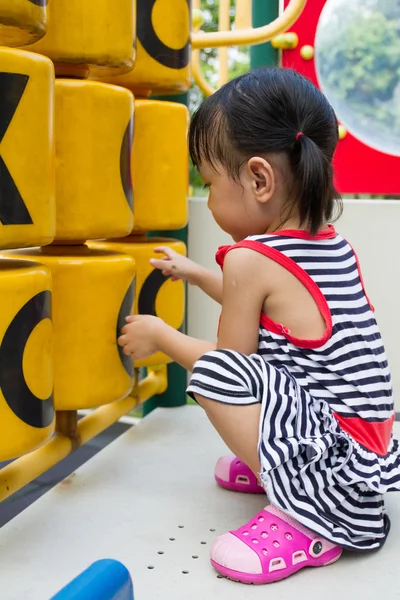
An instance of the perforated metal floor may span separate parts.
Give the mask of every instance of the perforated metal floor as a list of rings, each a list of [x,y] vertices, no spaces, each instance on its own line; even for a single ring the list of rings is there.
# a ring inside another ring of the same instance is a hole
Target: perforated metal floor
[[[135,600],[240,600],[272,598],[276,600],[335,600],[345,598],[376,600],[377,596],[390,600],[400,599],[400,494],[389,494],[387,503],[392,520],[392,532],[384,550],[370,555],[347,554],[336,564],[323,569],[304,570],[288,580],[268,586],[246,586],[218,578],[208,562],[208,548],[215,535],[241,525],[263,507],[263,498],[235,494],[219,489],[213,482],[214,462],[226,450],[198,406],[158,410],[127,432],[8,524],[0,530],[0,600],[47,600],[67,582],[94,561],[101,558],[114,558],[123,562],[131,571],[135,588]]]

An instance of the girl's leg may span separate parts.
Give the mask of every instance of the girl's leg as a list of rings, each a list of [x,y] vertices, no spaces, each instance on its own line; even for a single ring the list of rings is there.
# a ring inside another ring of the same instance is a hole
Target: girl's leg
[[[224,404],[210,400],[196,393],[195,397],[200,406],[204,409],[210,421],[223,440],[230,450],[252,470],[255,475],[260,474],[260,464],[258,454],[258,447],[259,425],[261,410],[261,404],[241,405],[232,405]]]
[[[245,464],[257,478],[260,471],[260,464],[258,454],[259,425],[261,412],[261,403],[265,389],[262,362],[251,357],[247,357],[235,352],[218,350],[206,354],[195,366],[188,391],[205,411],[210,421],[228,447],[244,464],[241,468],[245,470]],[[207,390],[207,395],[200,392]]]
[[[231,450],[256,473],[260,472],[258,446],[261,412],[271,399],[268,388],[285,375],[271,368],[267,368],[259,356],[247,357],[236,352],[217,350],[204,355],[195,366],[188,390],[203,408],[217,431]],[[258,514],[248,523],[239,529],[220,536],[215,541],[210,552],[211,561],[216,570],[229,578],[246,583],[269,583],[289,576],[305,566],[317,567],[335,562],[341,555],[342,549],[320,537],[277,508],[270,506]],[[280,400],[275,394],[275,402]]]

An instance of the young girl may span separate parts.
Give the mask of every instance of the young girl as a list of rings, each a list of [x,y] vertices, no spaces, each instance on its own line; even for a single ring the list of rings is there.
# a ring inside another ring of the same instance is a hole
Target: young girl
[[[186,337],[152,316],[130,317],[120,340],[125,352],[137,360],[160,350],[192,372],[188,393],[204,408],[212,424],[235,456],[218,462],[216,475],[221,484],[232,489],[259,491],[257,476],[271,503],[245,526],[217,538],[211,549],[211,562],[222,575],[246,583],[266,583],[283,579],[302,568],[327,565],[336,561],[344,549],[366,551],[383,547],[391,524],[385,511],[383,494],[400,489],[400,446],[392,436],[394,413],[390,373],[383,345],[353,248],[329,224],[340,202],[332,181],[332,159],[338,140],[338,124],[329,102],[309,81],[294,72],[277,68],[258,70],[233,80],[205,101],[193,118],[190,133],[190,153],[210,191],[208,205],[218,225],[233,237],[234,245],[218,249],[217,261],[223,270],[223,279],[164,247],[165,259],[151,261],[157,269],[198,286],[223,306],[217,344]]]

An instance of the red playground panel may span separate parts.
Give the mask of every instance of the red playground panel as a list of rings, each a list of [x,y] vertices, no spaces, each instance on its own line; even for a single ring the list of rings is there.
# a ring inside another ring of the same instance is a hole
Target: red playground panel
[[[361,194],[394,195],[400,194],[400,157],[390,155],[372,148],[352,135],[350,128],[346,128],[348,134],[340,140],[335,158],[335,168],[337,175],[336,185],[342,194]],[[315,58],[318,52],[315,40],[320,17],[325,5],[336,0],[308,0],[301,16],[289,31],[298,34],[299,42],[296,48],[282,51],[282,66],[292,68],[310,79],[321,88],[317,73]],[[315,49],[313,58],[303,58],[304,46],[310,46]],[[285,7],[289,4],[289,0],[284,0]]]

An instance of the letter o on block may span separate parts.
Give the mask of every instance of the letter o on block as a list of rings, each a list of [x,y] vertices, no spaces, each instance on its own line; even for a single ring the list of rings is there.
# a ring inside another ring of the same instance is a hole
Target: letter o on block
[[[56,410],[73,410],[96,407],[122,399],[130,393],[133,383],[133,365],[131,359],[123,354],[116,341],[131,309],[134,296],[135,261],[129,256],[104,251],[91,250],[86,246],[66,247],[51,246],[41,249],[9,252],[5,254],[44,263],[51,271],[53,282],[53,321],[55,338],[54,353],[54,401]]]
[[[135,303],[131,311],[126,312],[126,314],[148,314],[158,316],[175,329],[179,329],[183,326],[185,307],[185,289],[182,281],[173,282],[170,278],[162,275],[161,271],[154,269],[150,263],[150,258],[159,258],[163,255],[154,253],[154,248],[161,246],[168,246],[182,255],[186,255],[186,249],[185,244],[179,241],[165,238],[146,238],[137,236],[133,236],[124,240],[91,243],[89,247],[124,253],[133,257],[136,263],[136,280]],[[162,353],[158,353],[141,361],[135,361],[135,367],[146,367],[169,363],[171,359]]]
[[[90,73],[95,76],[105,76],[117,73],[123,73],[132,69],[134,64],[136,31],[136,5],[135,0],[122,0],[112,3],[108,0],[48,0],[48,13],[47,34],[38,42],[29,48],[33,51],[48,56],[55,64],[57,76],[87,77]]]
[[[137,52],[135,69],[129,73],[120,77],[114,78],[109,82],[126,87],[142,97],[158,94],[183,93],[187,91],[191,85],[190,70],[190,0],[137,0]]]
[[[135,200],[134,205],[134,231],[167,230],[179,229],[185,226],[188,216],[187,200],[188,184],[188,154],[187,145],[188,111],[184,105],[175,103],[145,100],[136,100],[135,105],[135,135],[132,158],[132,174]]]
[[[46,31],[46,10],[47,0],[0,0],[0,45],[4,46],[15,47],[22,46],[33,43],[43,37]]]
[[[51,275],[47,268],[41,265],[23,261],[2,259],[0,263],[0,296],[1,300],[0,323],[0,460],[4,461],[29,453],[46,442],[54,432],[53,382],[53,334],[51,318]]]
[[[0,48],[0,244],[0,248],[15,248],[36,245],[44,245],[52,242],[55,232],[53,113],[54,87],[54,70],[51,61],[47,58],[23,51]]]
[[[82,240],[110,237],[120,237],[130,233],[133,225],[133,197],[130,164],[133,135],[133,96],[131,92],[119,87],[88,81],[61,80],[56,80],[55,120],[56,142],[56,241]]]

